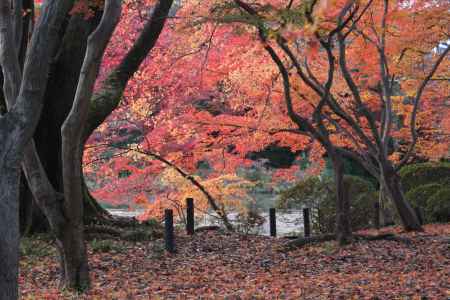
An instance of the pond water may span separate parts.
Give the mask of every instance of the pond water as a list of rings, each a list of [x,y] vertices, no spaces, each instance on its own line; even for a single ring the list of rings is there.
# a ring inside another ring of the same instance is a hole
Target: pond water
[[[303,215],[301,210],[292,210],[290,211],[277,211],[276,217],[277,229],[277,236],[281,236],[298,235],[303,233]],[[254,227],[249,230],[249,233],[268,236],[270,233],[269,214],[264,212],[259,214],[264,220],[262,224]],[[220,225],[220,219],[219,221],[215,215],[204,215],[196,220],[196,226]],[[134,217],[142,213],[142,210],[137,210],[131,211],[124,209],[107,209],[113,215],[125,217]],[[245,225],[241,222],[239,222],[237,213],[229,213],[228,216],[230,220],[234,225],[239,227],[244,230]]]

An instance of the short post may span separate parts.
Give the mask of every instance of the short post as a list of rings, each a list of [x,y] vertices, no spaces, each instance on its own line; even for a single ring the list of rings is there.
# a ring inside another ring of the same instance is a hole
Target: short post
[[[304,208],[303,211],[304,229],[304,236],[306,237],[310,237],[311,233],[310,220],[310,209],[308,208]]]
[[[194,233],[194,199],[192,198],[187,198],[186,201],[186,230],[188,235],[193,235]]]
[[[375,202],[374,205],[374,217],[373,222],[374,226],[377,230],[380,229],[380,207],[379,202]]]
[[[275,237],[276,237],[276,212],[275,208],[270,208],[269,210],[270,228],[270,236]]]
[[[174,236],[173,215],[173,211],[170,209],[165,209],[165,248],[168,252],[173,253],[175,252]]]

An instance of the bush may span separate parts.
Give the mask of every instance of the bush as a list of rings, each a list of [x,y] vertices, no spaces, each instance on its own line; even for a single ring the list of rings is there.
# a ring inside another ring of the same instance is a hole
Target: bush
[[[327,185],[330,184],[328,179],[326,183],[321,181],[318,177],[310,177],[298,183],[294,186],[288,189],[281,192],[279,198],[277,199],[276,206],[282,209],[300,209],[304,206],[311,206],[317,199],[325,196],[324,192],[326,192]]]
[[[120,253],[124,251],[125,250],[123,246],[118,243],[117,241],[109,240],[99,240],[96,239],[92,240],[90,244],[91,244],[92,252],[95,253],[100,253],[115,252]]]
[[[445,185],[450,185],[450,163],[440,162],[426,162],[428,163],[423,163],[408,165],[402,168],[399,173],[404,191],[407,192],[419,186],[427,184],[434,183]]]
[[[333,232],[335,227],[336,195],[334,181],[331,177],[321,180],[317,177],[311,177],[289,189],[282,192],[277,202],[277,207],[281,208],[290,209],[295,208],[299,209],[306,206],[311,208],[313,213],[313,229],[323,233],[328,232]],[[350,213],[352,229],[357,230],[369,226],[371,218],[367,216],[373,215],[373,205],[377,200],[377,193],[371,183],[359,177],[353,176],[344,176],[344,185],[348,193],[350,200]]]
[[[427,205],[428,199],[432,196],[439,190],[443,188],[443,185],[442,185],[438,183],[431,183],[427,184],[421,185],[408,191],[405,195],[405,197],[413,207],[420,207],[425,208]]]
[[[39,237],[25,237],[21,238],[19,250],[19,255],[22,257],[30,256],[31,257],[45,257],[54,254],[54,247],[51,246],[50,242],[46,240]]]
[[[436,192],[427,200],[427,204],[425,208],[425,217],[428,222],[450,222],[450,188],[442,188]]]

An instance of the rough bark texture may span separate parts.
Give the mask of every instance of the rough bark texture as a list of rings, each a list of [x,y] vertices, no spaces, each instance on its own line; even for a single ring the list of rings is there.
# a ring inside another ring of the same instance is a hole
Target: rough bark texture
[[[71,108],[75,94],[79,76],[86,50],[88,37],[96,27],[100,21],[101,13],[97,11],[94,17],[87,20],[82,16],[76,15],[71,16],[70,20],[64,33],[60,47],[55,55],[54,62],[51,69],[46,91],[43,113],[35,134],[36,145],[38,153],[50,182],[58,193],[63,193],[63,187],[61,153],[61,127]],[[86,222],[108,215],[106,211],[86,192],[84,202]]]
[[[80,74],[74,102],[72,108],[61,129],[64,197],[64,212],[67,219],[64,229],[65,233],[61,240],[64,253],[63,257],[66,286],[78,289],[83,289],[89,286],[89,276],[87,255],[84,238],[83,200],[84,198],[82,168],[82,131],[87,117],[90,101],[104,52],[111,36],[119,20],[121,9],[121,0],[107,0],[103,16],[97,29],[89,36],[86,54]]]
[[[40,196],[48,199],[53,195],[54,200],[63,203],[61,199],[57,200],[63,192],[61,152],[61,142],[60,129],[72,105],[83,59],[85,54],[87,38],[99,23],[102,14],[98,13],[87,21],[82,16],[76,15],[71,16],[64,29],[59,32],[60,43],[56,53],[51,54],[53,58],[45,95],[45,101],[42,115],[34,136],[36,143],[35,150],[28,153],[34,156],[28,159],[29,163],[24,165],[24,169],[28,169],[28,173],[40,173],[40,179],[36,178],[40,192],[32,192],[35,196],[30,199],[27,187],[22,189],[21,203],[22,207],[21,224],[28,228],[27,232],[32,232],[45,230],[47,221],[43,218],[44,214],[37,203],[41,204],[46,203],[50,200],[34,200]],[[107,214],[105,210],[101,208],[95,200],[86,193],[85,204],[88,221]],[[43,187],[47,187],[47,193],[42,193]],[[31,169],[30,162],[36,169]],[[34,218],[27,220],[30,216]],[[30,222],[29,226],[25,225]]]
[[[18,200],[19,192],[19,161],[14,161],[8,154],[8,148],[11,149],[12,145],[5,147],[7,143],[0,145],[0,170],[1,174],[0,179],[0,267],[0,300],[18,299],[18,284],[19,236]],[[0,141],[6,141],[7,129],[11,127],[6,125],[3,119],[0,122]]]
[[[47,78],[42,74],[47,74],[52,51],[56,48],[58,37],[58,30],[61,26],[65,16],[73,5],[73,0],[67,0],[47,1],[43,7],[38,23],[31,39],[28,54],[25,60],[23,76],[21,76],[16,46],[17,42],[14,38],[14,32],[10,1],[2,0],[0,4],[0,59],[4,80],[4,94],[8,104],[13,104],[5,115],[0,117],[0,174],[0,221],[0,259],[2,263],[0,270],[0,300],[18,299],[18,281],[19,225],[19,198],[20,164],[23,153],[30,141],[38,121],[42,107],[42,101]]]
[[[405,198],[403,193],[399,176],[393,167],[389,162],[384,162],[380,168],[382,171],[382,176],[383,186],[390,199],[392,200],[396,208],[404,227],[406,231],[418,230],[422,229],[419,219],[414,211]]]

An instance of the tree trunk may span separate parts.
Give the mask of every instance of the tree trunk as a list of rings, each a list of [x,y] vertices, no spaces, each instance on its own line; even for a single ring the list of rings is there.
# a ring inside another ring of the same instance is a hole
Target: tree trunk
[[[110,213],[99,204],[97,200],[93,197],[85,183],[83,178],[82,187],[83,192],[84,220],[84,224],[89,224],[93,222],[100,221],[108,220],[112,217]]]
[[[382,226],[386,226],[393,225],[394,223],[393,211],[392,208],[387,205],[388,198],[386,194],[386,189],[384,186],[383,180],[380,180],[379,198],[380,216],[380,225]]]
[[[98,75],[104,52],[108,43],[119,20],[121,12],[121,0],[106,0],[103,16],[97,29],[89,36],[86,53],[81,70],[72,107],[61,128],[62,144],[62,163],[64,195],[64,213],[68,220],[68,224],[63,228],[62,245],[64,252],[62,257],[64,261],[66,286],[77,289],[86,289],[90,284],[86,249],[84,237],[83,211],[84,185],[82,173],[82,153],[83,147],[82,134],[84,125],[88,114],[89,104],[93,92],[95,81]]]
[[[75,222],[69,221],[61,231],[61,236],[57,241],[58,248],[60,255],[62,286],[71,289],[80,290],[84,290],[88,288],[90,283],[89,276],[89,272],[87,254],[84,238],[84,226],[75,220]]]
[[[0,254],[0,300],[13,300],[18,299],[18,280],[19,242],[20,238],[19,229],[19,217],[18,213],[19,209],[18,205],[20,168],[18,162],[12,163],[5,161],[1,161],[0,166]],[[4,153],[0,153],[0,159],[5,158]]]
[[[59,193],[63,193],[63,187],[61,153],[61,127],[71,108],[75,94],[81,67],[85,55],[87,44],[87,39],[89,35],[96,27],[100,21],[101,13],[97,10],[95,16],[86,20],[83,16],[75,15],[71,17],[66,29],[52,69],[50,74],[45,97],[46,100],[41,119],[35,134],[36,146],[42,163],[51,183]],[[85,209],[86,223],[91,221],[108,215],[107,211],[102,208],[93,197],[85,193],[84,205]]]
[[[406,231],[422,230],[419,219],[412,208],[406,200],[403,193],[401,185],[400,178],[390,163],[385,161],[380,167],[382,173],[382,177],[383,185],[385,189],[387,194],[392,201],[396,208],[403,225]]]
[[[21,236],[31,235],[35,233],[39,233],[48,232],[50,229],[50,227],[46,217],[41,210],[34,199],[33,195],[29,188],[28,183],[25,176],[22,171],[21,177],[20,188],[20,194],[19,207],[20,211],[19,215],[20,219],[20,228]]]
[[[344,183],[344,167],[342,158],[337,154],[330,151],[328,153],[332,162],[334,171],[334,176],[336,188],[336,228],[335,230],[336,234],[336,238],[340,245],[344,245],[350,243],[352,238],[352,234],[350,222],[350,205],[348,197],[348,192],[346,187]]]

